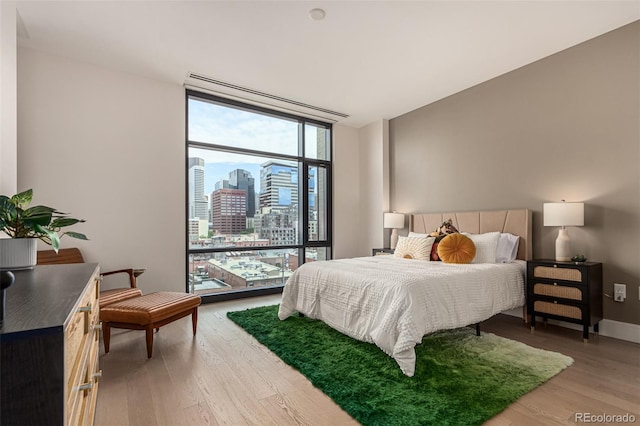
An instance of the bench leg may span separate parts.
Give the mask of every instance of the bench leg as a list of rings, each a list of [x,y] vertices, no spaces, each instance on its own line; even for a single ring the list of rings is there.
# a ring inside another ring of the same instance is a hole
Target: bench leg
[[[195,336],[196,334],[198,314],[198,309],[197,307],[193,309],[192,316],[192,325],[193,335]]]
[[[152,358],[153,342],[153,331],[154,329],[152,325],[148,325],[146,329],[146,342],[147,354],[148,358]]]
[[[103,322],[102,326],[103,334],[103,338],[105,350],[105,353],[109,353],[110,347],[110,330],[111,328],[108,322]]]

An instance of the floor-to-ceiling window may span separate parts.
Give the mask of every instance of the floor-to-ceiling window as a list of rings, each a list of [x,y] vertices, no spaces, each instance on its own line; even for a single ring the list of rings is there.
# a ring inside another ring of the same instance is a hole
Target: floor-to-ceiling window
[[[186,94],[187,110],[186,160],[187,188],[186,222],[188,275],[187,284],[188,292],[224,298],[279,290],[297,267],[306,262],[329,259],[331,255],[331,124],[188,90]]]

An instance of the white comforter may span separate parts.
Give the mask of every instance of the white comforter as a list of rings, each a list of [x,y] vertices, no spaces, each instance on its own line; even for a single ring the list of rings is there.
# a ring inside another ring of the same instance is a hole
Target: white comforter
[[[296,270],[285,285],[278,316],[282,321],[295,312],[300,312],[311,318],[321,320],[333,328],[358,340],[373,343],[396,360],[405,375],[413,376],[415,369],[415,345],[420,343],[424,335],[440,330],[456,328],[480,322],[502,311],[522,306],[524,302],[524,262],[518,261],[508,264],[473,264],[461,265],[405,259],[392,256],[374,256],[370,257],[313,262],[306,263]]]

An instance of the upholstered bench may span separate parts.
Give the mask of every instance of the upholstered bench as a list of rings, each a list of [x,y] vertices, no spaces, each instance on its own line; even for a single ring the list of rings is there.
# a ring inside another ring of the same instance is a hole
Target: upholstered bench
[[[197,319],[197,310],[201,300],[199,296],[185,293],[173,292],[155,292],[106,305],[100,308],[100,319],[102,323],[105,352],[109,353],[111,328],[119,328],[146,331],[146,342],[148,359],[152,357],[153,341],[153,330],[191,314],[193,334],[196,335]]]

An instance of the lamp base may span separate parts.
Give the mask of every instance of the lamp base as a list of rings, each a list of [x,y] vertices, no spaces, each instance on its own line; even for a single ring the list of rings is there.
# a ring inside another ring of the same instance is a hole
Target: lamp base
[[[397,229],[393,228],[391,233],[390,240],[390,248],[395,250],[398,240],[398,234]]]
[[[558,236],[556,240],[555,248],[556,256],[556,261],[570,261],[571,255],[570,241],[567,229],[560,229]]]

